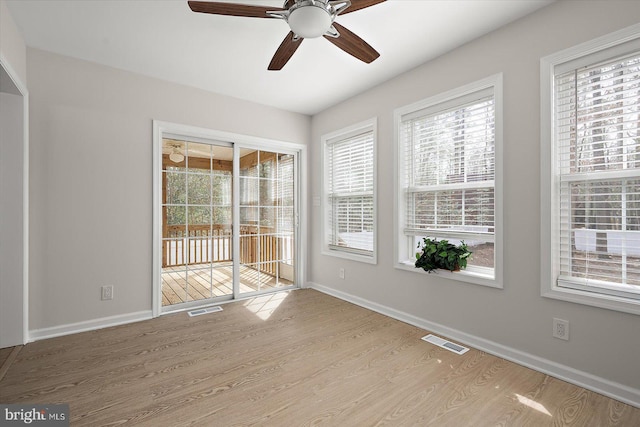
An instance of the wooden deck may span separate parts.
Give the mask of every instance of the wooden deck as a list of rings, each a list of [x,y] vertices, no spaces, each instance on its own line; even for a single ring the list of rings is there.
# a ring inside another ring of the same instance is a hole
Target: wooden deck
[[[162,305],[167,306],[186,302],[202,300],[232,294],[232,262],[221,262],[214,264],[213,268],[202,268],[197,265],[190,265],[187,270],[185,266],[165,267],[162,271]],[[279,288],[292,285],[292,281],[276,277],[247,266],[240,265],[240,294]]]

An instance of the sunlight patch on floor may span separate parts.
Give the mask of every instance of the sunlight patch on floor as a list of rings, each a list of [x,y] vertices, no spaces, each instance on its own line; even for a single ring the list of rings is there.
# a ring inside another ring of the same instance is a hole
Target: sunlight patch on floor
[[[286,298],[289,294],[289,292],[280,292],[271,294],[250,299],[243,304],[250,311],[263,320],[267,320]]]
[[[517,398],[520,403],[530,407],[531,408],[544,414],[550,416],[552,416],[545,407],[541,404],[533,400],[521,395],[517,394],[516,395]]]

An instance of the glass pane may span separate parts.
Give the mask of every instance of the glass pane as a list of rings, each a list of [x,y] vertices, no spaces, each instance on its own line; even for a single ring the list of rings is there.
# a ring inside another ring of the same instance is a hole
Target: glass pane
[[[293,265],[294,255],[294,233],[286,233],[279,236],[279,246],[280,258],[282,262],[289,265]],[[293,281],[293,278],[289,279]]]
[[[198,265],[201,267],[212,262],[212,237],[207,235],[207,230],[201,230],[202,237],[191,237],[187,240],[188,258],[188,265],[191,266]],[[189,233],[192,235],[198,234],[195,230]]]
[[[230,175],[233,171],[233,147],[215,146],[215,144],[212,148],[212,169],[217,172],[225,173]]]
[[[232,181],[231,174],[227,172],[216,172],[213,177],[212,188],[212,202],[214,205],[231,206],[232,200]]]
[[[240,263],[245,264],[249,264],[257,262],[258,254],[257,256],[258,241],[257,234],[254,227],[241,227],[239,240],[240,246]]]
[[[640,182],[636,180],[605,180],[572,183],[561,186],[561,199],[564,203],[563,221],[561,225],[561,273],[572,277],[588,279],[615,284],[640,285],[640,233],[638,229],[638,194],[640,194]]]
[[[335,241],[331,242],[332,244],[346,247],[371,251],[373,250],[373,196],[354,196],[352,197],[332,197],[333,214],[330,225],[333,231],[333,237]]]
[[[185,262],[185,239],[163,239],[162,245],[163,263],[163,267],[184,267],[186,263]]]
[[[282,208],[278,209],[277,230],[276,230],[279,234],[293,232],[294,228],[294,211],[292,207]]]
[[[259,184],[259,188],[260,198],[259,202],[261,206],[275,206],[277,203],[277,181],[273,180],[265,179],[260,179]]]
[[[249,226],[258,224],[258,214],[259,208],[255,207],[240,207],[240,219],[241,225],[245,225]]]
[[[277,186],[277,194],[278,204],[281,206],[293,206],[294,200],[294,159],[292,155],[281,155],[278,161]]]
[[[273,233],[275,231],[276,221],[276,214],[277,208],[273,208],[269,207],[265,208],[261,207],[260,210],[260,220],[261,232],[269,233]]]
[[[259,177],[268,179],[272,179],[276,177],[276,170],[277,154],[272,152],[260,151],[259,154]]]
[[[211,215],[212,207],[194,206],[188,206],[187,210],[188,212],[188,217],[189,231],[199,229],[199,226],[204,227],[208,229],[210,227]]]
[[[259,204],[259,178],[244,177],[240,177],[240,206],[254,206]]]
[[[245,293],[258,291],[261,289],[260,286],[258,264],[248,264],[246,265],[240,265],[240,275],[239,279],[240,285],[240,292]]]
[[[198,143],[189,142],[187,145],[187,170],[192,173],[200,173],[209,174],[211,170],[211,158],[212,150],[211,145]]]
[[[410,186],[423,186],[478,181],[493,180],[495,167],[494,138],[494,102],[491,96],[459,107],[455,109],[421,117],[405,122],[403,129],[403,138],[406,142],[407,153],[413,153],[406,168]]]
[[[214,263],[222,263],[232,261],[232,236],[231,227],[226,228],[214,228],[212,234],[210,245],[211,261]]]
[[[472,254],[468,260],[468,266],[473,266],[494,268],[494,244],[491,242],[485,242],[478,240],[465,240],[465,242],[468,246]]]
[[[230,228],[232,220],[232,207],[214,207],[212,211],[212,223],[215,229],[221,227],[226,228]]]
[[[163,169],[169,171],[184,171],[186,163],[185,161],[186,147],[186,142],[170,139],[163,139],[162,153],[163,157]]]
[[[494,192],[492,188],[482,189],[448,191],[418,192],[409,194],[407,198],[408,227],[426,229],[450,229],[459,231],[494,232]]]
[[[293,284],[293,270],[292,266],[288,266],[276,261],[254,264],[241,266],[240,273],[241,292],[245,292],[262,291],[290,285]]]
[[[211,268],[205,269],[189,269],[187,272],[187,301],[192,301],[206,299],[212,297],[211,274]]]
[[[214,267],[211,272],[212,274],[212,284],[213,288],[212,291],[214,297],[228,295],[232,295],[233,291],[233,283],[232,279],[233,275],[233,268],[232,263],[220,263],[218,267]]]
[[[211,176],[202,174],[188,174],[187,177],[188,203],[192,205],[210,205],[211,201]]]
[[[164,193],[165,195],[165,204],[185,204],[186,200],[186,176],[184,173],[168,172],[164,172],[163,180],[166,189]]]
[[[258,151],[249,149],[240,149],[240,175],[245,176],[258,177]]]
[[[182,303],[187,301],[186,274],[186,271],[177,271],[173,268],[164,268],[162,274],[162,296],[163,306],[168,305]]]
[[[184,236],[185,232],[186,216],[186,206],[167,206],[163,208],[166,215],[166,228],[169,233],[165,233],[164,237],[180,237]]]

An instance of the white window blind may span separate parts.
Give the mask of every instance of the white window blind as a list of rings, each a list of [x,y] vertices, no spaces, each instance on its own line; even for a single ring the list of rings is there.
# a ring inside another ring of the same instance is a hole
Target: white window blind
[[[327,243],[330,250],[344,251],[367,256],[372,256],[374,249],[374,139],[373,131],[369,130],[346,138],[335,138],[326,142],[327,222]]]
[[[405,210],[404,233],[408,236],[426,236],[485,243],[492,246],[495,229],[494,225],[495,151],[495,117],[494,98],[491,90],[486,90],[467,99],[460,100],[448,109],[431,108],[402,117],[400,125],[400,140],[403,152],[401,167],[404,173]],[[492,258],[486,266],[494,267]],[[487,255],[493,257],[492,247]]]
[[[597,287],[599,292],[640,296],[640,51],[630,55],[555,74],[554,82],[556,167],[558,175],[559,195],[558,211],[559,223],[559,270],[558,285],[586,289]]]

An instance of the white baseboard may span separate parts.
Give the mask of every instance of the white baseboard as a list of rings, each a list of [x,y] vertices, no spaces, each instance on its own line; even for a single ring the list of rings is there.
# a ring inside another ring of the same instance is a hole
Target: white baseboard
[[[28,342],[30,342],[88,331],[135,322],[151,319],[153,311],[149,310],[107,317],[80,322],[39,329],[30,330]]]
[[[633,406],[640,409],[640,390],[593,375],[519,350],[454,329],[412,315],[323,285],[312,282],[307,282],[308,287],[412,325],[442,335],[447,338],[535,370]]]

